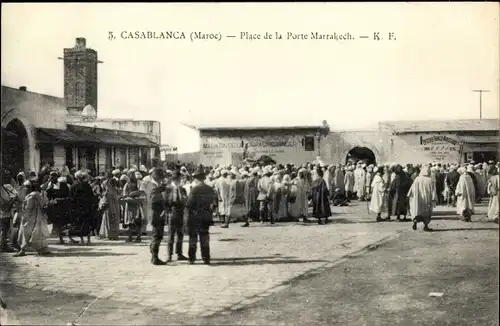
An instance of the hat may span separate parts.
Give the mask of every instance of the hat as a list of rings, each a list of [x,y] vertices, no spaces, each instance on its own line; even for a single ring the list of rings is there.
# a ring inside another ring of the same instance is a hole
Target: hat
[[[142,174],[138,171],[136,171],[134,175],[135,175],[136,179],[137,179],[141,180],[142,178]]]
[[[116,169],[112,171],[112,175],[116,176],[119,175],[121,174],[119,173],[121,173],[119,169]]]
[[[221,169],[221,175],[227,175],[229,172],[227,170],[223,169],[222,171]]]
[[[205,173],[204,169],[202,165],[199,165],[196,170],[192,173],[193,178],[200,179],[198,178],[203,178],[205,177]]]
[[[131,181],[130,180],[128,176],[124,174],[122,176],[121,174],[120,181],[123,180],[127,182]]]
[[[144,166],[146,165],[141,165],[139,169],[139,171],[147,173],[148,171],[146,167]]]
[[[65,177],[60,177],[56,180],[60,183],[65,183],[67,182],[67,178]]]
[[[129,170],[127,169],[125,169],[121,172],[124,174],[128,173]]]
[[[130,168],[128,172],[130,173],[134,173],[138,170],[134,168],[131,168],[131,170]]]
[[[26,180],[23,184],[23,186],[27,187],[31,185],[31,182],[28,180]]]
[[[75,172],[75,177],[77,178],[81,178],[85,176],[83,171],[81,170],[77,170],[79,171]]]

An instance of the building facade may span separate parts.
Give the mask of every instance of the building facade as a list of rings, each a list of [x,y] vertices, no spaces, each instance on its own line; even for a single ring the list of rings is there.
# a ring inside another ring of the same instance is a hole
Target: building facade
[[[199,159],[202,164],[209,165],[217,165],[238,164],[242,162],[246,159],[254,160],[269,159],[281,164],[312,161],[317,157],[320,152],[321,141],[328,135],[328,124],[313,126],[302,126],[271,128],[258,127],[244,128],[237,128],[201,127],[197,128],[200,132],[200,152]]]
[[[48,162],[58,169],[65,165],[79,169],[86,168],[96,173],[109,170],[114,166],[146,165],[151,166],[160,158],[159,145],[161,141],[160,122],[153,121],[98,119],[97,114],[98,99],[97,94],[97,66],[99,62],[96,51],[86,47],[86,39],[77,37],[75,47],[64,49],[64,98],[29,91],[25,86],[17,88],[2,86],[1,109],[2,144],[2,166],[14,173],[31,170],[37,171],[42,161]]]
[[[239,163],[244,158],[256,159],[262,156],[269,156],[278,163],[286,163],[301,164],[314,161],[317,156],[321,157],[322,161],[328,164],[344,164],[361,160],[370,164],[411,163],[415,164],[432,163],[460,163],[473,161],[480,162],[499,159],[499,119],[482,119],[481,120],[405,121],[380,122],[377,130],[350,130],[344,131],[330,130],[324,126],[307,127],[255,128],[233,128],[199,127],[200,139],[199,163],[210,165]]]

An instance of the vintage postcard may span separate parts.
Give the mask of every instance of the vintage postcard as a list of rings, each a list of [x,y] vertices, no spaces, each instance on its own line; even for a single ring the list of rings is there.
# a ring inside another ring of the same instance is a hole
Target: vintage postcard
[[[499,273],[500,65],[500,8],[498,2],[260,3],[2,3],[1,128],[0,325],[493,325],[498,323]]]

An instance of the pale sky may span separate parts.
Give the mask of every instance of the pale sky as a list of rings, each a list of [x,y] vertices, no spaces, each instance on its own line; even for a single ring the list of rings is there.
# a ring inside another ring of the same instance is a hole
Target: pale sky
[[[107,117],[159,120],[162,124],[162,143],[183,146],[178,127],[180,121],[196,124],[239,125],[290,125],[318,123],[326,119],[333,129],[360,129],[374,126],[381,120],[479,118],[479,97],[472,89],[486,89],[491,91],[483,95],[483,118],[499,118],[499,3],[473,3],[351,3],[307,4],[303,3],[215,4],[2,4],[2,85],[17,87],[24,85],[31,91],[59,96],[63,96],[63,64],[57,57],[62,56],[64,47],[74,47],[75,37],[86,37],[88,47],[95,49],[103,63],[99,67],[99,93],[98,116]],[[185,40],[136,40],[119,38],[121,31],[177,31],[186,33]],[[358,39],[350,41],[318,40],[286,40],[286,32],[299,33],[349,33]],[[260,34],[279,32],[285,37],[281,40],[240,40],[240,32]],[[189,34],[197,31],[207,33],[221,33],[222,40],[190,41]],[[394,33],[396,40],[373,41],[374,31],[387,39],[390,32]],[[108,31],[114,31],[117,40],[108,41]],[[373,39],[359,39],[364,34]]]

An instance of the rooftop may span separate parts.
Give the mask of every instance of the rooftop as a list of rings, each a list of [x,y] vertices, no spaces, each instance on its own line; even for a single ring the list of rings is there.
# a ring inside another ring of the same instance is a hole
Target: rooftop
[[[24,86],[17,88],[1,85],[1,102],[2,108],[16,107],[21,103],[28,102],[32,105],[39,107],[40,112],[47,112],[46,108],[60,108],[66,110],[66,107],[64,98],[30,91]],[[138,120],[123,118],[96,118],[96,121],[114,121],[118,122],[123,121],[141,121],[156,122],[152,120]],[[80,120],[81,116],[72,117],[68,115],[67,119],[68,121],[75,120]]]
[[[329,128],[325,120],[323,123],[314,124],[286,125],[277,126],[276,124],[272,125],[264,125],[266,124],[258,125],[234,125],[210,124],[190,125],[192,124],[182,123],[182,124],[190,128],[202,131],[222,131],[245,130],[275,130],[308,129],[322,129]]]
[[[59,97],[55,96],[28,91],[25,87],[15,88],[1,85],[1,102],[2,108],[11,107],[11,106],[15,107],[21,103],[28,102],[33,103],[40,107],[41,112],[48,112],[43,108],[49,108],[60,107],[65,108],[64,99]]]
[[[395,133],[407,133],[430,132],[447,132],[470,131],[498,131],[500,127],[500,119],[452,119],[450,120],[432,120],[410,121],[383,121],[379,123],[379,128],[391,131]]]

